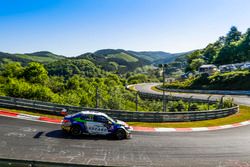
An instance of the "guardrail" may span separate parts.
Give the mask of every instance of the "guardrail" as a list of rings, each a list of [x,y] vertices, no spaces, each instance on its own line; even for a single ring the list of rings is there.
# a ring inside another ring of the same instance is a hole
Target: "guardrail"
[[[50,162],[41,161],[29,160],[11,159],[4,158],[0,158],[0,166],[3,167],[95,167],[98,165],[88,165],[78,164],[68,163]],[[109,167],[111,167],[110,165]]]
[[[204,103],[208,103],[213,104],[211,103],[215,103],[218,101],[209,98],[205,99],[200,99],[192,97],[193,96],[187,97],[181,97],[168,95],[164,95],[164,96],[161,94],[156,94],[141,92],[137,91],[139,92],[137,92],[141,98],[152,99],[158,99],[163,100],[164,97],[166,101],[178,101],[180,100],[188,102],[195,102]]]
[[[206,99],[204,99],[196,98],[192,96],[188,97],[184,97],[168,95],[164,94],[166,95],[154,93],[148,93],[144,92],[136,91],[141,98],[159,100],[163,100],[163,99],[167,101],[177,101],[181,100],[187,102],[193,102],[208,103],[212,104],[217,102],[217,100],[215,99],[211,99],[210,97]],[[127,85],[126,88],[127,90],[131,90],[132,92],[131,87],[132,87],[136,85],[137,84],[132,84],[134,85]],[[164,90],[158,86],[155,87],[159,88],[157,89]]]
[[[230,90],[200,90],[184,89],[175,89],[165,88],[164,90],[169,92],[173,92],[188,93],[194,93],[209,94],[214,94],[229,95],[250,95],[250,91],[244,91],[239,90],[239,91],[234,90],[228,91]],[[163,90],[163,88],[159,85],[155,87],[158,88],[156,89]]]
[[[61,110],[65,108],[69,113],[73,113],[78,112],[84,110],[96,111],[100,111],[105,113],[116,119],[119,119],[130,122],[172,122],[193,121],[213,119],[229,116],[239,111],[239,106],[223,109],[204,111],[194,111],[172,112],[141,112],[118,110],[105,109],[95,108],[89,108],[63,105],[47,102],[17,98],[2,96],[0,96],[0,106],[5,108],[9,108],[29,110],[37,112],[41,112],[56,115],[60,115]]]

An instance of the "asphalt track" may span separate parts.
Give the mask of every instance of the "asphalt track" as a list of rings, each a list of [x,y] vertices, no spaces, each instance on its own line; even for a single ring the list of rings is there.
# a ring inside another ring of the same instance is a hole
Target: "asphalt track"
[[[246,167],[250,166],[250,126],[221,130],[204,132],[164,133],[158,133],[154,132],[150,133],[134,132],[132,139],[119,141],[106,137],[96,137],[84,136],[77,138],[73,138],[63,133],[60,129],[59,125],[31,121],[5,117],[0,117],[0,157],[5,158],[11,158],[59,162],[86,164],[99,165],[128,166],[180,166],[201,167],[205,166],[218,167]]]
[[[219,99],[224,95],[214,94],[207,94],[189,93],[176,93],[172,92],[171,94],[172,96],[183,97],[190,97],[192,96],[193,98],[206,99],[211,95],[211,99]],[[141,92],[157,94],[163,94],[160,92],[158,92],[151,89],[152,85],[153,86],[159,85],[159,83],[142,83],[144,84],[140,84],[134,85],[136,90],[140,91]],[[227,95],[224,97],[232,97],[234,100],[234,102],[240,105],[245,105],[250,106],[250,96],[246,95]],[[171,92],[166,92],[166,95],[169,95],[170,93]]]

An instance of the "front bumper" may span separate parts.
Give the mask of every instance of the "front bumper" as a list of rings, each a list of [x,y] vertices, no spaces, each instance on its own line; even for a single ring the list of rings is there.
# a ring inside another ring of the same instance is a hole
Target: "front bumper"
[[[128,139],[132,138],[132,134],[131,133],[132,129],[129,127],[130,128],[125,128],[126,132],[126,138]]]
[[[69,132],[71,127],[69,126],[61,125],[62,130]]]
[[[126,137],[127,139],[131,139],[132,138],[132,134],[131,133],[127,133]]]

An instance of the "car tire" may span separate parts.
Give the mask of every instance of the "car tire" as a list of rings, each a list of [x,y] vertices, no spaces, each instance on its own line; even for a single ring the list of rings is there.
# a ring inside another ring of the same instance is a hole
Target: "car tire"
[[[77,125],[73,126],[72,126],[70,130],[70,134],[74,136],[80,136],[82,132],[81,129],[81,127]]]
[[[119,140],[125,139],[126,137],[126,132],[122,129],[118,129],[115,134],[115,138]]]

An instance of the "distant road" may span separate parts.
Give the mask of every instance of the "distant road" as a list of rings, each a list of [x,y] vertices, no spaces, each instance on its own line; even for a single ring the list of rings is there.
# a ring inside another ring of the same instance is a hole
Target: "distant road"
[[[183,97],[187,97],[194,96],[192,97],[202,99],[206,99],[211,95],[212,95],[211,99],[218,99],[222,97],[224,95],[214,94],[209,94],[191,93],[177,93],[171,92],[171,94],[172,96]],[[158,92],[151,89],[151,87],[161,84],[159,83],[144,83],[140,84],[136,84],[135,86],[135,89],[141,92],[156,94],[163,94],[160,92]],[[226,97],[232,97],[234,100],[234,102],[240,105],[245,105],[250,106],[250,96],[248,95],[226,95]],[[166,95],[169,95],[170,93],[170,92],[166,92]]]

